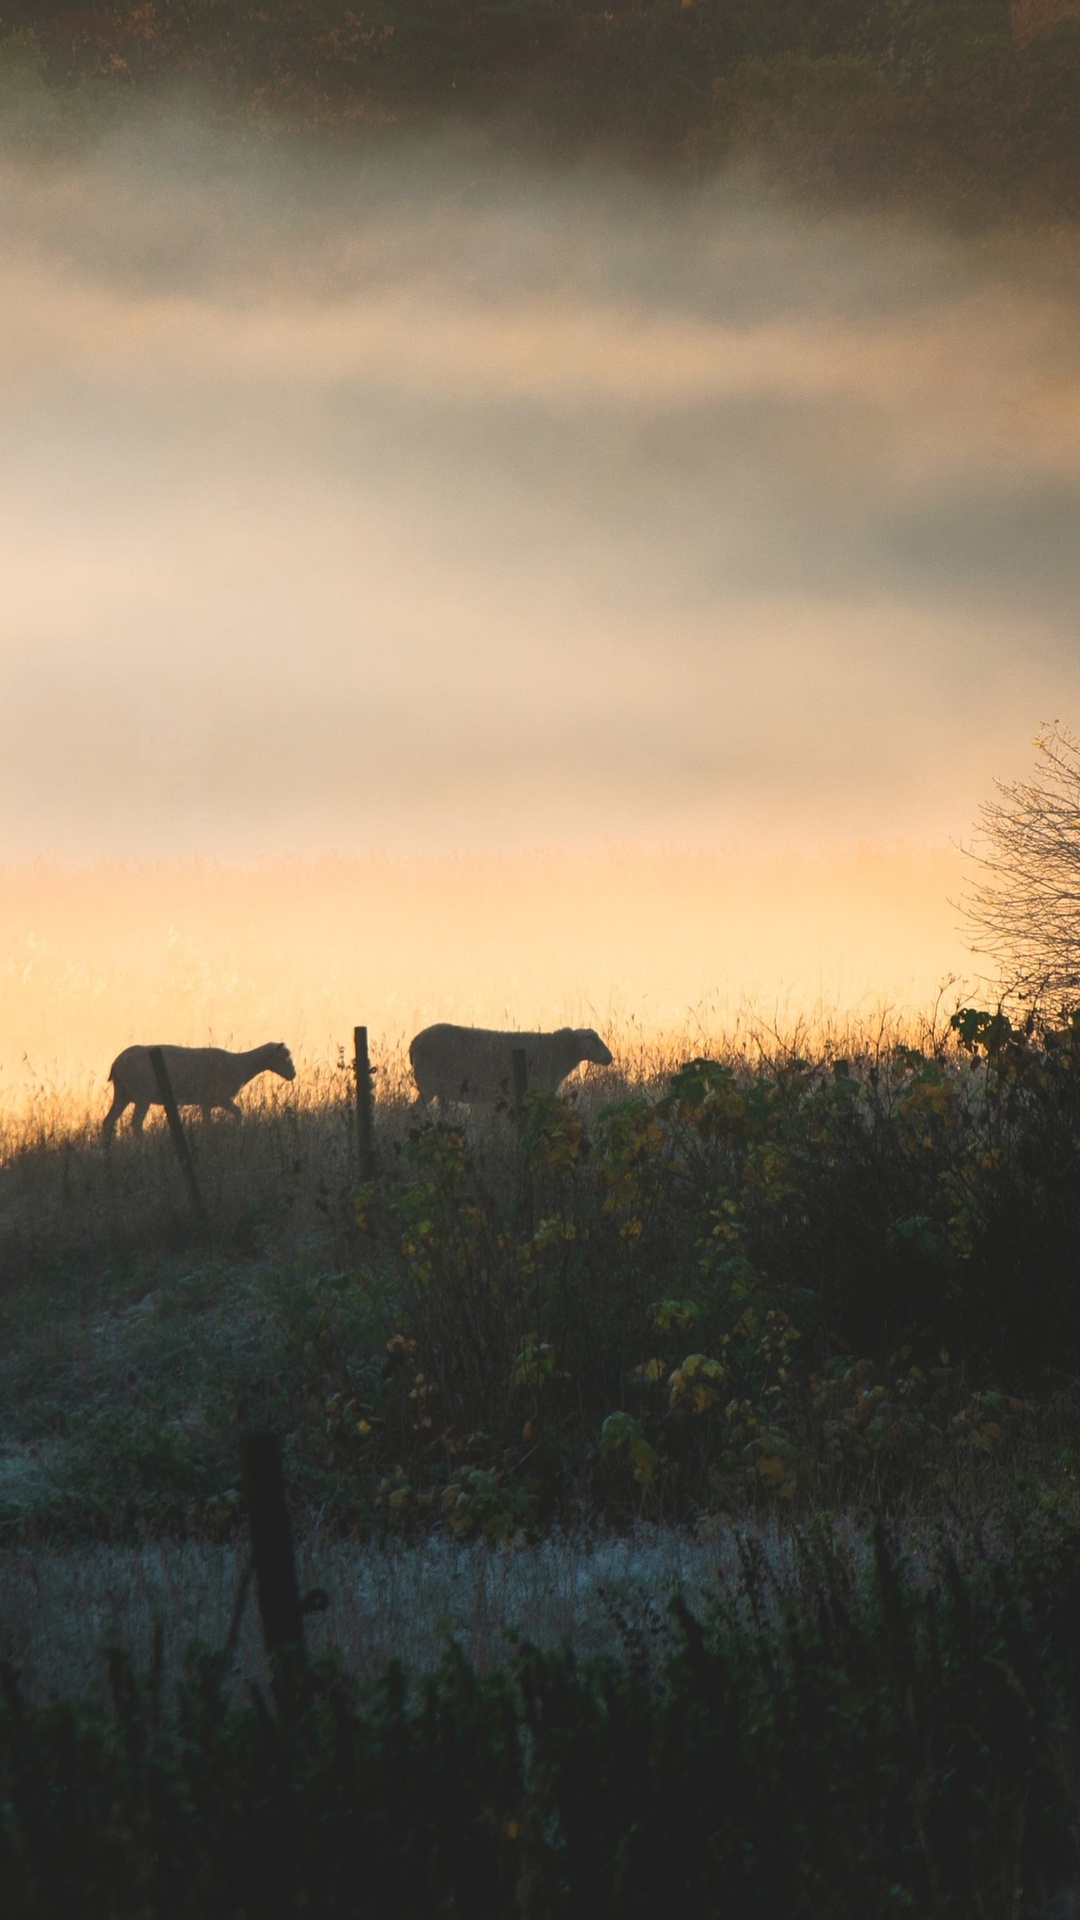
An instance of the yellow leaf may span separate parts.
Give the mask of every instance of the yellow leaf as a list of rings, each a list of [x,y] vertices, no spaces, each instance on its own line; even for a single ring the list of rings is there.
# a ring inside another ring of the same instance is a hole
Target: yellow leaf
[[[638,1366],[635,1370],[636,1375],[642,1379],[651,1383],[656,1383],[662,1378],[665,1364],[658,1358],[653,1358],[648,1362]]]
[[[777,1487],[782,1481],[785,1474],[785,1463],[778,1455],[769,1455],[758,1459],[757,1470],[759,1476],[768,1487]]]

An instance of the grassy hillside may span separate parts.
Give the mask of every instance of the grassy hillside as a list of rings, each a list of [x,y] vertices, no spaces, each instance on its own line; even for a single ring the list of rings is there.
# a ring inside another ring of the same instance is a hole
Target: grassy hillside
[[[839,1506],[920,1511],[1005,1505],[1019,1487],[1071,1508],[1078,1464],[1075,1374],[1080,1337],[1074,1254],[1080,1232],[1080,1028],[1029,1035],[971,1013],[922,1049],[881,1038],[847,1058],[776,1054],[693,1062],[656,1080],[562,1100],[531,1094],[522,1113],[461,1126],[420,1124],[402,1098],[379,1106],[380,1172],[374,1187],[357,1187],[346,1086],[314,1107],[285,1102],[193,1134],[212,1222],[208,1237],[194,1231],[164,1130],[105,1149],[90,1135],[10,1142],[0,1182],[2,1297],[0,1516],[9,1539],[177,1533],[226,1538],[238,1523],[237,1436],[246,1425],[270,1425],[285,1435],[298,1511],[329,1527],[389,1534],[439,1528],[455,1539],[500,1538],[560,1521],[691,1520],[761,1511],[796,1516]]]
[[[879,199],[926,197],[967,209],[1003,204],[1047,211],[1074,210],[1080,194],[1080,17],[1067,5],[1014,9],[1016,27],[1004,0],[794,0],[762,7],[743,0],[521,0],[482,5],[455,0],[131,0],[104,7],[73,0],[8,0],[2,18],[7,37],[0,52],[0,109],[16,120],[36,88],[43,125],[47,102],[161,95],[180,87],[235,120],[343,130],[448,117],[500,124],[543,146],[573,152],[601,148],[624,156],[699,165],[754,151],[777,176],[805,188],[829,187]]]
[[[346,1075],[315,1104],[289,1098],[192,1134],[211,1225],[194,1227],[163,1129],[105,1148],[79,1129],[8,1137],[0,1180],[0,1561],[0,1905],[18,1919],[292,1915],[645,1916],[673,1897],[695,1912],[846,1917],[1059,1914],[1075,1882],[1080,1294],[1080,1025],[1017,1032],[1003,1017],[967,1010],[919,1047],[879,1033],[857,1048],[700,1058],[636,1083],[583,1084],[576,1099],[529,1095],[520,1113],[433,1126],[392,1096],[379,1104],[377,1178],[358,1183]],[[247,1546],[237,1473],[240,1433],[257,1424],[283,1435],[304,1571],[333,1594],[318,1637],[338,1651],[270,1673],[232,1610]],[[547,1649],[493,1647],[503,1625],[530,1627]],[[114,1636],[93,1655],[104,1623],[127,1632],[148,1666],[141,1676]],[[606,1521],[628,1536],[624,1562],[594,1530]],[[458,1645],[426,1680],[442,1624]],[[552,1606],[579,1648],[552,1650]],[[413,1665],[372,1672],[401,1649]],[[179,1658],[185,1627],[204,1643]]]

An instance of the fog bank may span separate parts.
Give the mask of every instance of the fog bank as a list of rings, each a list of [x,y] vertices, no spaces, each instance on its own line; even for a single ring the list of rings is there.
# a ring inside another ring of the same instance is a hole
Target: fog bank
[[[0,856],[258,858],[329,852],[578,849],[619,842],[765,840],[797,850],[877,835],[939,844],[966,830],[993,774],[1018,771],[1039,721],[1078,711],[1080,296],[1069,250],[1008,239],[963,241],[898,223],[783,208],[733,180],[663,190],[610,176],[542,173],[483,145],[391,142],[354,157],[259,153],[178,119],[69,161],[0,160]]]

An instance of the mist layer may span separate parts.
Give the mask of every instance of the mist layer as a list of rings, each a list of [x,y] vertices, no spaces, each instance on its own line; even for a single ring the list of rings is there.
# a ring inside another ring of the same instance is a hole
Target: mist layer
[[[393,143],[350,159],[232,149],[181,119],[69,162],[0,164],[0,577],[0,857],[252,857],[385,850],[409,853],[765,838],[794,848],[879,835],[939,843],[965,830],[994,773],[1013,771],[1039,721],[1077,708],[1080,467],[1079,301],[1065,253],[767,204],[732,180],[667,191],[612,177],[541,174],[484,146]]]

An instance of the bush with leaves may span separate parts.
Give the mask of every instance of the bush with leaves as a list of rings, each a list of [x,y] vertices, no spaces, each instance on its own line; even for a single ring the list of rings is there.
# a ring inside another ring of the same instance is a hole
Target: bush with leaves
[[[437,1517],[467,1537],[597,1514],[678,1518],[778,1501],[792,1508],[951,1489],[1024,1443],[1031,1391],[1080,1353],[1080,1300],[1072,1280],[1080,1214],[1080,1027],[1018,1032],[1004,1016],[963,1009],[935,1049],[900,1046],[863,1063],[785,1058],[757,1070],[701,1059],[686,1064],[657,1099],[634,1096],[602,1109],[589,1129],[572,1101],[536,1093],[484,1140],[449,1125],[415,1127],[405,1143],[403,1175],[383,1188],[371,1258],[394,1258],[398,1330],[389,1344],[377,1421],[366,1422],[379,1507],[396,1524]]]

